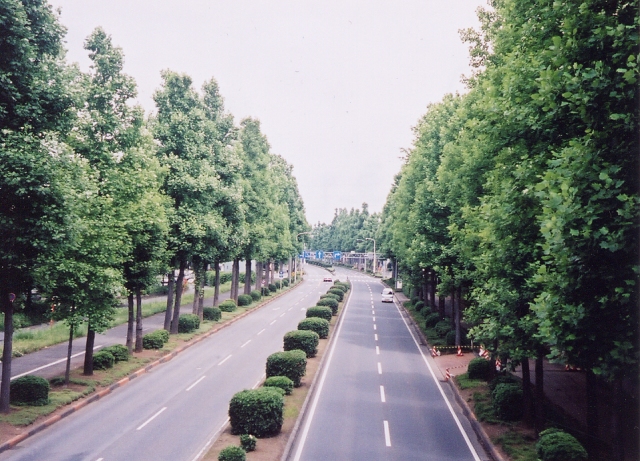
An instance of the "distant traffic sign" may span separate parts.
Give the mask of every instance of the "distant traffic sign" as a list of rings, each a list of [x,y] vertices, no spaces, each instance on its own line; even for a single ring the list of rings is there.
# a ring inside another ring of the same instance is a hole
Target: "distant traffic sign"
[[[324,251],[320,250],[316,251],[316,258],[319,259],[323,259],[324,257]]]
[[[333,254],[333,258],[336,260],[340,260],[342,256],[342,252],[338,251],[334,251]]]

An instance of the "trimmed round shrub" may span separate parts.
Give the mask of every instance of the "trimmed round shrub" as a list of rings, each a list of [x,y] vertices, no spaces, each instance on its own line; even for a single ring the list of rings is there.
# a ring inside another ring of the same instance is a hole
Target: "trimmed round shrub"
[[[329,331],[329,323],[326,319],[317,317],[309,317],[299,322],[298,326],[298,330],[308,330],[315,331],[319,335],[320,339],[324,339],[328,337]]]
[[[428,315],[427,315],[425,319],[425,327],[428,328],[432,328],[436,326],[441,320],[441,318],[440,314],[436,313],[432,313]]]
[[[162,348],[164,344],[168,341],[169,337],[169,333],[163,329],[159,329],[143,336],[143,349],[158,349]]]
[[[29,375],[17,378],[10,382],[10,403],[20,405],[41,406],[49,404],[49,397],[50,383],[45,379],[37,376]]]
[[[194,314],[183,314],[179,316],[178,329],[178,333],[190,333],[198,329],[200,325],[200,320],[198,315]]]
[[[324,319],[330,322],[333,314],[331,308],[326,306],[314,306],[316,307],[311,307],[306,310],[306,318],[312,317],[316,317]]]
[[[117,344],[115,345],[109,346],[102,349],[102,351],[106,351],[111,353],[113,355],[116,362],[125,361],[129,361],[129,351],[127,347],[121,344]]]
[[[305,352],[301,350],[291,350],[289,351],[279,352],[272,354],[267,358],[266,367],[266,377],[279,376],[285,376],[292,380],[295,388],[301,386],[301,378],[305,375],[307,359]]]
[[[219,321],[221,318],[221,311],[219,307],[206,307],[204,308],[203,309],[203,316],[204,320],[215,321]]]
[[[235,301],[231,299],[228,299],[221,302],[218,307],[223,312],[231,312],[235,311],[237,306],[236,305]]]
[[[262,286],[261,291],[262,296],[269,296],[271,292],[270,291],[268,287],[263,287]]]
[[[338,308],[339,304],[337,300],[330,298],[322,298],[324,299],[320,299],[317,303],[317,306],[325,306],[330,308],[332,312],[332,315],[337,315],[338,311]]]
[[[334,294],[338,296],[338,300],[341,302],[343,300],[344,296],[344,292],[341,290],[337,288],[332,288],[327,292]]]
[[[537,454],[541,461],[587,461],[588,455],[583,446],[571,435],[557,429],[551,429],[540,432],[540,437],[536,445]]]
[[[315,357],[317,353],[317,349],[319,341],[319,336],[316,332],[308,330],[295,330],[285,333],[283,340],[283,347],[284,351],[297,350],[303,350],[308,358]]]
[[[101,350],[93,354],[93,368],[99,370],[103,370],[114,367],[115,362],[115,357],[109,351]]]
[[[413,297],[412,296],[410,300],[412,304],[413,305],[415,306],[418,301],[419,303],[420,299],[416,296]]]
[[[343,294],[347,292],[348,291],[347,287],[346,287],[342,284],[334,284],[330,289],[330,290],[335,289],[341,290]]]
[[[252,290],[250,294],[252,300],[256,302],[260,300],[262,296],[261,292],[257,290]]]
[[[450,331],[445,335],[446,345],[451,346],[456,346],[459,344],[456,344],[455,339],[455,330],[451,329],[453,330]],[[460,335],[460,343],[459,345],[468,345],[469,343],[465,330],[461,328]]]
[[[287,279],[283,279],[282,282],[283,287],[288,287],[289,285],[289,280]]]
[[[238,296],[238,306],[249,306],[253,301],[253,299],[251,295],[247,294],[242,294]]]
[[[491,380],[488,384],[489,389],[493,392],[498,384],[515,384],[521,386],[521,380],[517,377],[509,373],[502,373],[497,376]]]
[[[293,390],[294,385],[293,381],[289,378],[285,376],[273,376],[266,379],[263,386],[268,387],[276,387],[282,389],[285,393],[285,395],[291,395]]]
[[[246,461],[246,454],[245,450],[241,447],[230,445],[221,450],[218,456],[218,461]]]
[[[452,330],[451,324],[449,320],[440,320],[435,326],[436,333],[437,333],[439,337],[445,337],[448,332]]]
[[[269,285],[268,283],[268,288],[269,292],[276,292],[277,290],[277,288],[275,284],[271,283]]]
[[[335,301],[339,301],[339,296],[332,293],[327,293],[320,296],[320,299],[328,299],[326,298],[337,300]]]
[[[469,379],[476,379],[487,380],[491,377],[492,369],[492,365],[490,361],[485,359],[486,358],[478,357],[470,360],[467,371]]]
[[[280,280],[276,280],[274,283],[274,284],[278,290],[282,288],[282,284]]]
[[[503,383],[496,386],[492,393],[492,405],[498,418],[504,421],[515,421],[521,419],[523,412],[523,392],[519,384],[507,383]]]
[[[240,435],[240,441],[241,447],[247,452],[255,451],[257,443],[257,438],[254,436],[250,434],[244,434]]]
[[[284,398],[283,396],[284,392],[280,389],[271,387],[262,387],[256,389],[244,390],[235,394],[230,401],[228,414],[230,419],[231,429],[233,434],[252,434],[258,437],[265,437],[277,435],[280,432],[283,421]]]
[[[415,311],[419,312],[425,307],[425,303],[421,301],[418,301],[418,302],[414,304],[414,307]]]

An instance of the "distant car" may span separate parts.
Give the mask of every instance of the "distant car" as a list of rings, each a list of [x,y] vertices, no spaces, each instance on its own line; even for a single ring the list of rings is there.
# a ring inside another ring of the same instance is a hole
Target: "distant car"
[[[329,277],[324,277],[323,282],[331,282],[333,281],[332,278],[333,277],[327,276]]]
[[[381,297],[381,301],[384,302],[391,302],[391,304],[394,300],[394,293],[392,289],[390,288],[384,288],[382,292]]]

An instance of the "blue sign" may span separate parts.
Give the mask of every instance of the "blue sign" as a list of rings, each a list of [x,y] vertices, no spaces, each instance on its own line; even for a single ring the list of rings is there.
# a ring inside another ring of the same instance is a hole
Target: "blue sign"
[[[323,259],[324,257],[324,251],[320,250],[316,251],[316,258],[319,259]]]
[[[334,259],[336,260],[340,260],[342,255],[342,252],[338,251],[334,251],[333,254]]]

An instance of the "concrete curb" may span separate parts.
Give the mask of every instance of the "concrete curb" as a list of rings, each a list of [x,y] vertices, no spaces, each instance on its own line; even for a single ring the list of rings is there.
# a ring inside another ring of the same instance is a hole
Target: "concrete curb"
[[[329,354],[327,353],[330,349],[334,341],[335,335],[332,334],[327,344],[324,355],[321,360],[316,373],[311,383],[309,390],[301,408],[298,417],[290,434],[282,456],[279,461],[286,461],[290,455],[291,449],[295,440],[301,424],[305,417],[312,397],[315,393],[319,376],[322,374],[325,363]],[[343,317],[342,312],[334,326],[333,331],[336,331],[342,322]],[[351,294],[352,290],[350,287],[347,297],[344,301],[343,307],[346,306]]]
[[[255,308],[248,310],[225,323],[203,334],[193,338],[180,347],[170,352],[166,355],[151,363],[104,389],[93,393],[59,414],[48,419],[29,430],[7,441],[0,445],[0,453],[12,448],[21,442],[45,429],[79,410],[89,404],[97,401],[109,394],[118,388],[124,386],[132,380],[148,372],[155,367],[172,359],[180,353],[208,337],[269,304],[291,290],[287,290],[276,295],[269,299],[261,305]],[[303,278],[301,282],[305,282]]]

